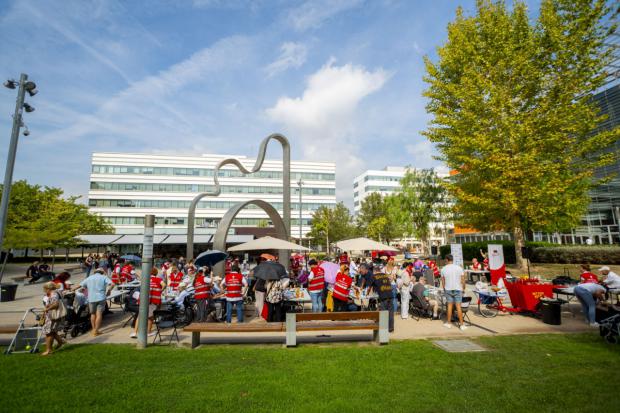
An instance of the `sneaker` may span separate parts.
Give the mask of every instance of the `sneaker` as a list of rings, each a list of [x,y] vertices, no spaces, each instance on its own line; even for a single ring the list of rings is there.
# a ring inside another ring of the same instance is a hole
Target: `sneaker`
[[[149,335],[147,336],[151,337],[156,335],[158,333],[156,332],[151,332],[147,334]]]
[[[444,323],[443,325],[444,327],[449,329],[453,327],[452,326],[450,323]]]
[[[133,331],[130,335],[130,338],[137,338],[137,334],[134,332]]]
[[[599,327],[599,323],[595,322],[593,322],[589,324],[591,326],[589,327],[597,328]]]
[[[459,326],[459,328],[461,331],[465,331],[468,327],[464,325],[460,325],[462,326]]]

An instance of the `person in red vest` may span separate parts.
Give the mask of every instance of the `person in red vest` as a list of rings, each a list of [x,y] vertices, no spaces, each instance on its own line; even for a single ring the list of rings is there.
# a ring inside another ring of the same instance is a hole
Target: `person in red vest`
[[[308,278],[308,290],[311,298],[312,308],[312,312],[323,312],[323,304],[322,300],[323,292],[325,285],[324,273],[324,269],[318,265],[317,260],[311,259],[308,263],[311,272]]]
[[[132,277],[131,272],[133,271],[133,267],[131,263],[127,262],[123,266],[120,271],[120,283],[124,283],[128,282],[132,280]]]
[[[435,278],[439,278],[440,276],[440,272],[438,267],[435,261],[433,260],[429,260],[428,262],[428,266],[433,272],[433,274]]]
[[[211,293],[211,280],[209,276],[209,269],[206,267],[202,267],[195,276],[193,284],[194,286],[194,295],[197,305],[197,316],[196,321],[201,322],[206,321],[207,311],[207,301],[210,297]]]
[[[157,333],[152,332],[152,328],[154,320],[154,311],[161,305],[162,299],[162,292],[165,285],[164,281],[159,275],[157,268],[153,267],[150,274],[149,293],[149,298],[148,319],[147,326],[148,336],[152,336]],[[130,335],[131,338],[136,338],[139,324],[137,319],[136,319],[134,331]],[[138,305],[139,303],[139,297],[138,299]]]
[[[340,255],[339,260],[340,265],[345,264],[348,266],[350,263],[349,257],[347,252],[345,251],[344,253]]]
[[[231,272],[227,273],[221,284],[222,288],[227,292],[225,293],[227,305],[226,322],[231,324],[233,307],[236,306],[237,316],[237,322],[239,323],[243,322],[243,303],[244,289],[248,286],[247,281],[240,272],[239,266],[236,264],[231,265]]]
[[[488,254],[486,253],[481,249],[480,248],[480,253],[483,258],[483,269],[486,271],[490,270],[489,269],[489,261]]]
[[[111,277],[111,281],[116,285],[117,285],[121,284],[120,277],[121,271],[121,267],[123,263],[123,261],[119,260],[117,260],[114,266]]]
[[[599,283],[599,281],[597,275],[591,272],[591,267],[587,264],[583,264],[579,267],[581,268],[580,280],[580,284],[591,283]]]
[[[477,258],[474,258],[473,257],[471,266],[472,270],[481,270],[482,268],[481,264],[480,263]]]
[[[349,275],[349,266],[345,264],[341,265],[341,270],[336,276],[335,283],[333,287],[332,295],[334,302],[334,311],[340,312],[347,311],[348,307],[349,294],[353,279]]]
[[[177,266],[173,264],[171,268],[170,272],[168,276],[168,287],[169,287],[174,291],[178,291],[179,285],[184,275],[181,271],[178,270]]]

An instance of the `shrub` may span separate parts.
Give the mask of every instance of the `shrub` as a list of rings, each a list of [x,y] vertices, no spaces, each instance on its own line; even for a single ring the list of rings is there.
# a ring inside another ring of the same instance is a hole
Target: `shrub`
[[[532,258],[532,262],[541,263],[566,263],[579,264],[583,263],[598,264],[620,264],[620,247],[612,246],[554,246],[552,247],[538,247],[533,250]]]

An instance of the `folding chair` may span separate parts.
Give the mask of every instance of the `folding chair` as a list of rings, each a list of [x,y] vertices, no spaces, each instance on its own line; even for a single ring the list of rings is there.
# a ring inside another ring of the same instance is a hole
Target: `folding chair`
[[[136,301],[132,296],[134,291],[132,290],[126,294],[125,294],[123,306],[123,311],[126,313],[130,313],[130,317],[126,320],[122,327],[123,328],[129,324],[133,327],[137,319],[139,311],[139,306]]]
[[[420,318],[424,318],[428,317],[428,303],[424,303],[420,299],[417,295],[411,293],[410,300],[410,312],[412,316],[418,322]],[[425,304],[427,305],[425,309]]]
[[[472,300],[472,297],[467,296],[463,296],[462,299],[461,305],[461,309],[463,316],[463,322],[467,321],[467,322],[471,327],[471,321],[468,315],[468,311]],[[458,313],[457,315],[456,309],[454,309],[452,315],[452,320],[450,321],[457,321],[458,319]]]
[[[154,310],[154,323],[156,327],[156,334],[152,343],[155,344],[159,336],[160,344],[162,341],[162,337],[165,337],[160,333],[164,329],[173,328],[172,334],[168,335],[170,338],[168,345],[172,343],[172,339],[176,337],[177,343],[180,342],[177,331],[177,319],[176,315],[174,311],[166,310]]]

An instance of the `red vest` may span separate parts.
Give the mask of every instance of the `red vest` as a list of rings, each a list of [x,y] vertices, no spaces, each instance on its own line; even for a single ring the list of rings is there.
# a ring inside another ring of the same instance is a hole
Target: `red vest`
[[[340,264],[349,264],[349,259],[348,254],[342,254],[341,256],[340,254],[339,260]]]
[[[483,261],[483,266],[484,270],[489,270],[489,262],[488,258],[485,258]]]
[[[128,281],[131,281],[132,277],[131,276],[132,267],[129,265],[124,265],[120,271],[120,279],[121,283],[124,283]]]
[[[161,304],[162,288],[163,279],[158,276],[150,276],[150,304],[159,305]]]
[[[436,264],[435,261],[431,260],[430,262],[429,260],[429,268],[432,269],[433,273],[435,277],[439,277],[440,273],[439,269]]]
[[[308,283],[308,290],[311,292],[322,292],[324,288],[324,269],[318,266],[311,269],[314,276]]]
[[[472,269],[475,270],[479,270],[481,269],[481,265],[479,262],[475,264],[472,264]]]
[[[332,295],[334,299],[337,299],[341,301],[347,301],[349,294],[349,290],[352,283],[352,278],[346,275],[339,272],[336,277]]]
[[[175,291],[178,290],[178,287],[183,277],[183,273],[181,272],[177,272],[175,273],[171,273],[168,277],[169,282],[169,286]]]
[[[580,279],[581,283],[598,283],[598,277],[594,274],[590,272],[585,272],[580,275]]]
[[[194,298],[198,300],[207,299],[209,295],[211,290],[211,286],[207,284],[204,275],[199,275],[195,277],[194,284]]]
[[[238,298],[242,297],[242,289],[243,283],[242,285],[243,276],[238,273],[229,273],[225,276],[226,292],[226,298]]]
[[[121,268],[120,264],[116,264],[112,273],[111,279],[114,284],[120,284],[120,268]]]

